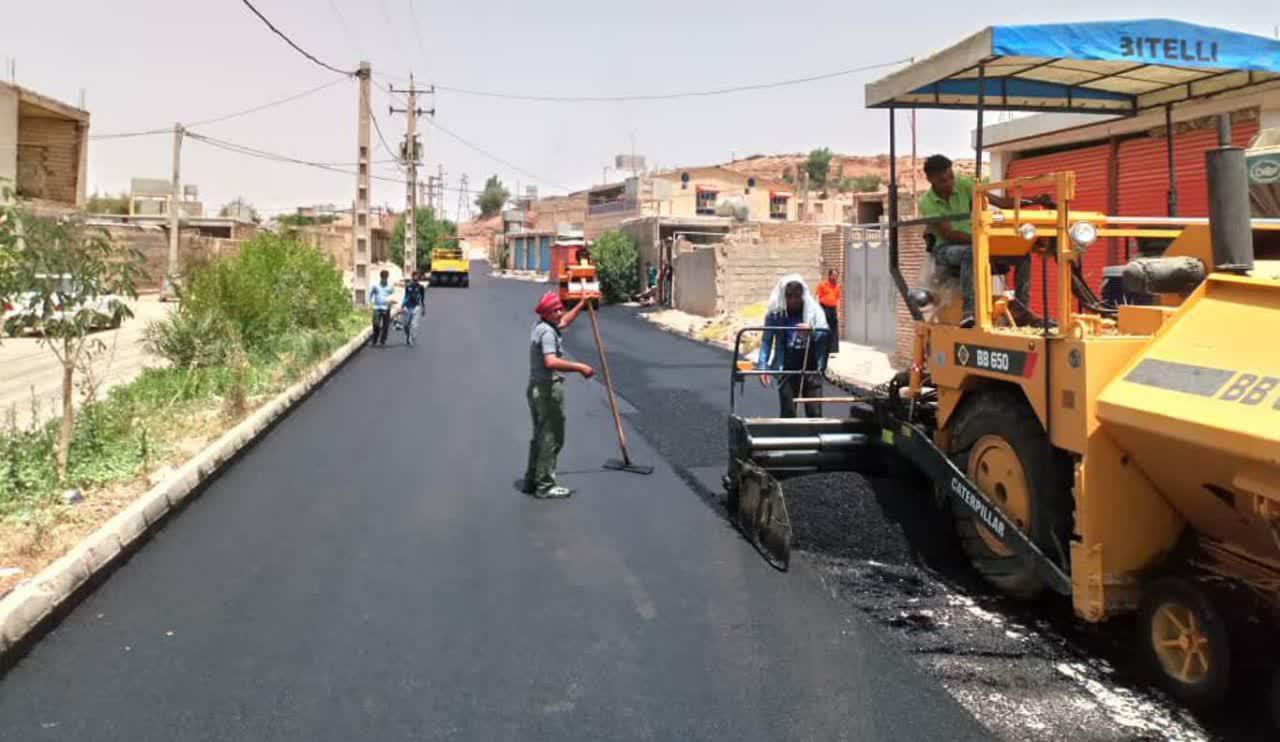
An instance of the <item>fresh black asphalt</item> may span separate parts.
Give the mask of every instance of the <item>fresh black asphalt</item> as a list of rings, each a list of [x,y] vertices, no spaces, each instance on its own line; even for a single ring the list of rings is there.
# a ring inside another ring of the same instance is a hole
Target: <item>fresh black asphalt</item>
[[[686,740],[951,740],[988,738],[988,733],[863,616],[839,604],[803,559],[787,574],[773,571],[725,521],[714,501],[724,463],[728,354],[654,329],[624,309],[605,309],[601,321],[635,459],[657,466],[651,477],[600,470],[616,450],[604,390],[599,382],[568,381],[568,443],[561,460],[562,480],[580,492],[569,501],[537,501],[515,491],[526,457],[529,423],[524,398],[532,304],[545,286],[487,278],[478,270],[469,289],[431,289],[418,346],[365,349],[213,483],[0,678],[0,740]],[[586,315],[566,335],[571,354],[595,364]],[[754,413],[769,413],[776,403],[759,390],[748,399]]]

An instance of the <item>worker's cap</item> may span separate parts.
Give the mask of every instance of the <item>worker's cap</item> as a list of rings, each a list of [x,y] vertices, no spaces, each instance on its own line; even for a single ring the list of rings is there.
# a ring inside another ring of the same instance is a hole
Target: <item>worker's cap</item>
[[[535,312],[539,315],[544,317],[557,311],[563,310],[564,306],[558,295],[554,292],[549,291],[544,294],[535,307]]]

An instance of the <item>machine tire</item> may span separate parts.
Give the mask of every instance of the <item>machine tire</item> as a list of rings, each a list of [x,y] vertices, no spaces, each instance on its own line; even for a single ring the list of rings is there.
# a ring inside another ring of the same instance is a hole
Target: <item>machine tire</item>
[[[461,280],[461,285],[464,289],[465,288],[469,287],[469,277],[463,277]]]
[[[950,456],[960,469],[969,472],[969,460],[978,442],[1001,441],[1016,459],[1025,483],[1025,500],[1029,512],[1022,529],[1047,557],[1057,560],[1065,570],[1065,554],[1071,533],[1073,505],[1067,472],[1058,456],[1051,453],[1045,431],[1036,415],[1018,391],[1005,388],[976,391],[953,417]],[[952,508],[961,546],[977,571],[989,582],[1006,594],[1019,599],[1033,599],[1044,590],[1045,584],[1033,564],[1011,553],[1005,554],[993,549],[990,541],[994,536],[982,534],[985,528],[967,508]]]
[[[1177,577],[1166,577],[1155,581],[1144,587],[1138,615],[1138,637],[1149,665],[1163,686],[1172,694],[1184,702],[1195,706],[1211,706],[1220,702],[1226,695],[1231,677],[1231,650],[1226,623],[1205,592],[1194,581]],[[1158,646],[1158,636],[1165,636],[1167,641],[1180,641],[1169,633],[1171,628],[1188,637],[1187,643],[1205,647],[1196,654],[1200,659],[1192,661],[1185,651],[1185,646],[1169,648]],[[1188,662],[1180,672],[1188,673],[1198,668],[1202,672],[1192,681],[1179,677],[1170,667],[1181,662]],[[1273,688],[1272,694],[1280,693],[1280,688]]]

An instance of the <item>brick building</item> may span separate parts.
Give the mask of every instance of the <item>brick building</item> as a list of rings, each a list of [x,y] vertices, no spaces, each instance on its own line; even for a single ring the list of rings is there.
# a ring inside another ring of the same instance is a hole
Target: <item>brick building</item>
[[[0,83],[0,183],[12,189],[17,197],[38,212],[59,213],[84,207],[86,200],[87,149],[90,117],[88,112],[12,84]]]

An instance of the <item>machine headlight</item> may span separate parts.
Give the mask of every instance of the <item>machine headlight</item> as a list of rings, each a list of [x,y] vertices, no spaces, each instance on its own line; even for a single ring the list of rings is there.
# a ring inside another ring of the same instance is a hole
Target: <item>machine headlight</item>
[[[991,220],[993,224],[1000,224],[1004,222],[1005,218],[1003,210],[995,206],[990,206],[989,210],[991,214]]]
[[[1024,223],[1018,227],[1018,232],[1024,240],[1031,242],[1035,240],[1037,232],[1035,225],[1027,223]]]
[[[1097,227],[1091,223],[1087,222],[1078,222],[1070,226],[1069,234],[1072,241],[1078,248],[1084,249],[1096,242],[1098,235]]]

